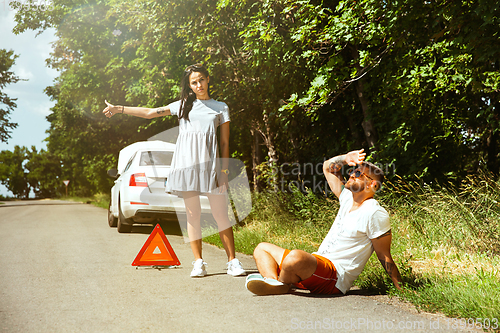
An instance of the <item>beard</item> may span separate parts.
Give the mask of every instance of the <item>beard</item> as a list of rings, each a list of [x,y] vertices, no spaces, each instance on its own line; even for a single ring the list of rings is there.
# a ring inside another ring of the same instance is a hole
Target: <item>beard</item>
[[[349,190],[354,193],[357,193],[363,191],[364,187],[364,185],[357,182],[353,182],[349,181],[345,184],[345,188]]]

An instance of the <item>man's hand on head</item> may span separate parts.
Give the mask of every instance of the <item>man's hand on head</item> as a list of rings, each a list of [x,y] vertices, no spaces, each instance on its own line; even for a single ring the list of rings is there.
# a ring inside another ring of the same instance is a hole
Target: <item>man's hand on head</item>
[[[350,166],[354,166],[363,162],[366,156],[366,153],[364,153],[364,149],[360,149],[362,150],[358,150],[352,151],[346,154],[346,158],[345,159],[346,163]]]

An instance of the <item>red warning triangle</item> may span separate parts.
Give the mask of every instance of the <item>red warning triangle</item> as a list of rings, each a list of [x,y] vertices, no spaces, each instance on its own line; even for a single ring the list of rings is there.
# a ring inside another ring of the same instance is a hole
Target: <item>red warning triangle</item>
[[[159,224],[157,224],[140,251],[131,266],[159,266],[180,265],[180,262],[177,257],[166,237]]]

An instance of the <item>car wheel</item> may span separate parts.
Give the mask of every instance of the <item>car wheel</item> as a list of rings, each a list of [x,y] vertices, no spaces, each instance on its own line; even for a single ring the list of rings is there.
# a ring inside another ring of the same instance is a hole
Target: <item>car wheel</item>
[[[111,201],[108,210],[108,223],[110,227],[117,227],[117,225],[118,219],[116,217],[115,218],[111,212]]]
[[[133,221],[134,220],[125,218],[121,210],[121,206],[119,203],[119,216],[117,225],[117,229],[119,233],[130,233],[132,228]]]

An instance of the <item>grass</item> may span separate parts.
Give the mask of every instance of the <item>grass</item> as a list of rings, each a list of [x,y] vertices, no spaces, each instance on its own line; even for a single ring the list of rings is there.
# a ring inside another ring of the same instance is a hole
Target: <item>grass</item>
[[[500,183],[490,175],[480,174],[466,178],[458,189],[451,186],[431,186],[418,182],[407,183],[401,180],[387,184],[385,193],[381,198],[382,205],[389,207],[395,236],[394,243],[396,256],[400,258],[408,274],[409,281],[417,292],[416,294],[407,293],[402,296],[424,310],[444,312],[447,316],[466,318],[500,318],[500,224]]]
[[[102,208],[108,209],[110,200],[110,195],[108,194],[99,193],[91,197],[78,197],[74,196],[66,197],[62,197],[59,199],[63,200],[67,200],[77,202],[81,202],[89,204],[93,204],[95,206]]]
[[[451,317],[500,319],[500,223],[500,183],[489,175],[482,174],[465,179],[460,187],[429,185],[418,181],[406,182],[401,179],[387,184],[377,199],[390,213],[393,232],[392,252],[409,290],[398,292],[373,254],[363,272],[355,282],[358,287],[399,297],[413,303],[421,310],[443,313]],[[252,213],[244,220],[244,224],[235,228],[235,243],[237,251],[250,254],[259,242],[270,242],[289,249],[300,249],[311,252],[316,250],[332,224],[338,209],[338,199],[318,197],[311,193],[304,194],[296,190],[291,193],[253,193]],[[219,238],[217,234],[203,239],[221,247]]]

